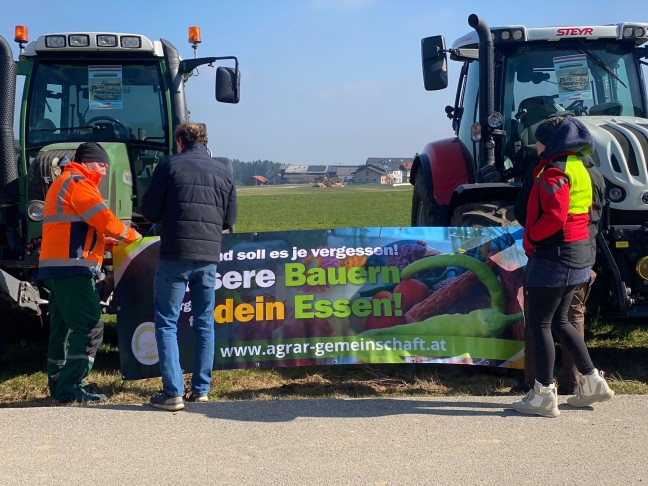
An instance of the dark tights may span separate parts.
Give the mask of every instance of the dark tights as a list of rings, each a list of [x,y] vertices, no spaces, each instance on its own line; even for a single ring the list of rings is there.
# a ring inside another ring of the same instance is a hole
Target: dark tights
[[[583,338],[569,321],[568,314],[576,286],[572,285],[565,287],[529,287],[525,289],[526,308],[528,312],[527,323],[534,335],[534,345],[536,380],[546,387],[553,382],[553,372],[555,357],[555,350],[552,331],[556,334],[562,345],[571,356],[580,374],[590,374],[594,369]]]

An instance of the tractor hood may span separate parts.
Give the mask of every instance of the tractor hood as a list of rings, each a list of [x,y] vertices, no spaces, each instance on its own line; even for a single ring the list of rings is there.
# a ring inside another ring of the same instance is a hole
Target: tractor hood
[[[622,198],[616,201],[611,201],[610,206],[612,210],[632,211],[646,211],[646,216],[642,221],[648,221],[648,119],[635,117],[609,116],[588,116],[577,118],[589,129],[594,141],[594,152],[592,156],[597,167],[608,182],[608,194],[611,187],[617,186],[623,194]]]

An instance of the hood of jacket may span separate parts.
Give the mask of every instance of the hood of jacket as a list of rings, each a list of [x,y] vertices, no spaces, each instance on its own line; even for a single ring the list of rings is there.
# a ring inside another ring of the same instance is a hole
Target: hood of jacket
[[[593,140],[589,131],[581,121],[571,116],[566,116],[561,123],[558,124],[554,132],[551,136],[545,147],[545,151],[540,156],[541,159],[550,159],[560,153],[569,152],[581,157],[590,156],[593,151]]]

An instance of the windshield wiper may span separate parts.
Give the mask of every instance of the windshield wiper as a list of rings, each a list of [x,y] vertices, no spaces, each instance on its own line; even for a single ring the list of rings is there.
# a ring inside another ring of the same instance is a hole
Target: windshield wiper
[[[604,70],[613,77],[619,82],[627,89],[627,86],[611,68],[609,68],[601,58],[587,46],[583,40],[579,40],[579,44],[583,53],[596,65]]]

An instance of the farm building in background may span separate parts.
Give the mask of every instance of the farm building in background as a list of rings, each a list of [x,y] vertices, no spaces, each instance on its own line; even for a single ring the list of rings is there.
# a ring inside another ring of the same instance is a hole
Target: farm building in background
[[[412,160],[404,158],[368,158],[365,165],[357,170],[352,177],[355,184],[399,184],[409,181],[409,173],[411,170]]]
[[[265,177],[257,175],[255,175],[245,180],[243,183],[244,186],[261,186],[266,185],[268,181]]]
[[[283,171],[283,178],[286,184],[314,183],[319,180],[324,180],[327,176],[328,165],[287,165]]]
[[[353,182],[353,177],[355,172],[364,166],[353,165],[355,166],[340,166],[330,165],[328,169],[327,176],[330,179],[337,179],[344,183],[348,183]]]

